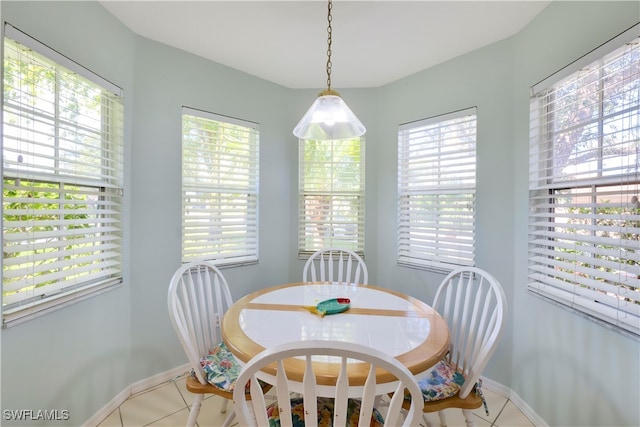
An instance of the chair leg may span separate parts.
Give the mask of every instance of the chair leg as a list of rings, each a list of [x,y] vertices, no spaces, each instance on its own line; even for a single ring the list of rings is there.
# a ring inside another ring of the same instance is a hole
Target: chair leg
[[[427,427],[435,427],[435,426],[427,416],[426,413],[423,413],[423,420],[425,423]]]
[[[187,422],[187,427],[194,427],[200,411],[202,401],[204,397],[204,394],[195,394],[194,402],[191,408]]]
[[[440,422],[440,426],[442,427],[446,427],[447,425],[446,420],[446,416],[444,412],[445,411],[439,411],[438,414]]]
[[[475,420],[472,411],[473,410],[463,409],[462,410],[465,420],[465,422],[467,427],[475,427]]]
[[[229,404],[229,399],[224,399],[223,403],[221,407],[221,413],[225,413],[227,412],[228,402]]]
[[[230,411],[226,418],[221,427],[230,427],[234,421],[235,419],[235,411],[233,410],[231,411]],[[226,398],[225,401],[228,401]]]

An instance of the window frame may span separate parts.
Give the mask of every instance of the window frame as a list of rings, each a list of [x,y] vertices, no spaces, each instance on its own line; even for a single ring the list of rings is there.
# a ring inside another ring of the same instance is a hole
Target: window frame
[[[183,263],[196,260],[208,260],[220,267],[253,264],[259,262],[259,161],[260,131],[257,123],[183,106],[182,111],[182,138],[181,231],[181,258]],[[192,147],[196,159],[209,159],[210,164],[187,162],[186,117],[193,117],[192,121],[200,127],[192,142],[196,145],[198,138],[200,145]],[[235,156],[225,156],[223,151],[234,150]],[[216,134],[210,134],[211,125],[217,129]],[[233,176],[222,172],[233,168]],[[235,142],[235,148],[230,147],[230,142]],[[208,227],[203,221],[211,222]],[[219,217],[213,213],[217,210]]]
[[[460,266],[475,266],[475,209],[477,150],[477,107],[472,107],[404,124],[398,127],[398,183],[397,216],[397,265],[439,272],[448,272]],[[434,202],[430,200],[435,200],[437,208],[433,210],[425,208]],[[450,133],[452,129],[457,129],[457,136]]]
[[[124,150],[123,146],[124,106],[122,89],[9,24],[4,24],[2,52],[3,61],[9,61],[7,45],[12,45],[16,63],[29,63],[53,74],[56,84],[48,87],[34,83],[22,92],[24,75],[17,76],[18,87],[9,86],[18,98],[6,99],[8,71],[4,68],[2,104],[3,200],[3,253],[17,256],[2,258],[3,282],[2,322],[5,327],[18,324],[103,292],[123,283],[123,200]],[[79,102],[83,94],[77,91],[78,86],[93,91],[93,102],[100,98],[100,104],[82,104],[88,114],[77,111],[65,116],[64,99],[59,95],[64,89]],[[88,121],[90,112],[99,114],[99,122],[95,125]],[[26,233],[18,232],[21,222],[32,231]],[[46,101],[57,107],[45,109]],[[76,238],[85,242],[70,245]],[[53,132],[46,135],[43,124]],[[39,104],[27,105],[28,98]],[[30,214],[35,209],[42,211],[37,215]],[[63,82],[72,82],[75,86],[65,86]],[[53,96],[53,101],[47,101],[47,94]],[[28,199],[20,195],[26,191]]]
[[[640,246],[634,251],[633,233],[639,229],[630,225],[640,220],[640,205],[637,200],[640,183],[640,166],[629,163],[630,156],[623,153],[639,143],[631,135],[640,131],[640,24],[637,24],[532,87],[530,102],[530,148],[529,208],[528,292],[587,317],[622,333],[640,336],[640,267],[638,263]],[[614,108],[613,96],[620,96],[613,90],[616,55],[635,55],[635,61],[618,68],[637,71],[621,81],[622,94],[630,93],[633,103],[620,109]],[[567,145],[568,132],[575,133],[573,145],[565,148],[560,144]],[[573,111],[575,118],[566,124],[564,119]],[[596,111],[578,115],[587,106]],[[623,47],[632,43],[636,46],[623,53]],[[574,99],[574,103],[564,107],[559,103]],[[634,83],[636,87],[628,90],[623,88]],[[636,208],[632,207],[635,194]]]
[[[320,141],[299,139],[298,173],[298,258],[305,259],[318,250],[329,247],[353,250],[364,259],[365,255],[365,175],[366,141],[364,136],[349,139]],[[315,203],[316,211],[324,212],[325,218],[311,219],[310,211],[313,198],[328,197],[329,203]],[[323,159],[321,151],[316,150],[318,157],[311,158],[305,154],[313,147],[331,144],[331,148],[325,151]],[[358,155],[357,165],[353,163],[355,156],[340,159],[338,156],[355,149]],[[326,229],[324,238],[311,229]],[[350,180],[353,184],[353,188],[347,188],[341,184]],[[341,221],[335,219],[340,216],[347,218]],[[306,169],[311,171],[307,180]],[[346,144],[354,144],[350,149]],[[322,174],[330,173],[328,177]]]

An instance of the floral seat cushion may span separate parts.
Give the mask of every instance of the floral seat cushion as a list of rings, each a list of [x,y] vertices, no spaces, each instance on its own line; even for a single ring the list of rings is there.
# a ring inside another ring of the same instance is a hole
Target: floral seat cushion
[[[235,358],[222,341],[208,352],[210,353],[200,361],[202,367],[205,372],[208,382],[212,385],[226,391],[233,392],[238,375],[241,369],[241,367]]]
[[[453,396],[458,392],[465,381],[464,376],[448,363],[442,359],[428,374],[427,376],[418,381],[423,395],[425,402],[439,400]]]
[[[326,398],[320,397],[318,400],[318,426],[332,426],[333,421],[334,401],[332,398]],[[305,427],[304,415],[305,413],[303,403],[303,398],[291,398],[292,419],[293,427]],[[356,399],[349,399],[347,413],[347,427],[357,427],[358,423],[360,408],[360,401]],[[269,427],[281,427],[277,401],[267,407],[267,414],[269,418]],[[382,427],[384,424],[384,419],[378,411],[374,408],[370,426],[373,427]]]
[[[423,378],[418,382],[424,398],[425,402],[435,401],[447,398],[457,394],[465,381],[465,377],[445,360],[441,360],[429,373],[425,378]],[[490,414],[487,403],[482,390],[482,380],[478,379],[477,383],[474,386],[472,392],[481,398],[484,409],[487,416]],[[410,400],[410,395],[407,393],[404,398]]]

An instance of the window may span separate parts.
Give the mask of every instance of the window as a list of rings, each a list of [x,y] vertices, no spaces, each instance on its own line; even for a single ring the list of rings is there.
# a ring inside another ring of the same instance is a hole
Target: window
[[[350,249],[364,256],[365,168],[365,141],[363,137],[353,139],[317,141],[313,140],[300,140],[299,151],[299,218],[298,251],[300,256],[306,256],[324,247],[334,247]]]
[[[476,108],[463,110],[399,126],[398,138],[398,264],[435,270],[452,270],[458,266],[474,266],[475,234],[476,141]]]
[[[634,34],[625,33],[533,88],[531,99],[529,257],[529,290],[632,333],[640,335],[640,134],[640,42],[637,26]]]
[[[2,202],[3,224],[3,323],[8,324],[92,293],[122,281],[122,215],[123,175],[122,141],[123,129],[123,101],[120,89],[7,24],[4,42],[4,87],[2,157],[3,177]]]
[[[198,259],[212,260],[218,265],[236,265],[258,261],[258,197],[259,133],[257,124],[184,107],[182,119],[182,261],[187,262]]]

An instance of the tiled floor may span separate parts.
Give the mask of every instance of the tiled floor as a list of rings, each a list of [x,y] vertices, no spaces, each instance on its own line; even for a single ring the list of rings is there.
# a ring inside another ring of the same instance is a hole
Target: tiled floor
[[[182,426],[186,425],[189,409],[193,401],[192,394],[187,391],[185,385],[185,377],[183,376],[153,389],[133,395],[107,417],[98,427],[173,426]],[[484,392],[491,415],[488,418],[482,408],[475,411],[477,427],[488,427],[492,426],[505,427],[534,426],[508,399],[489,391],[485,387]],[[223,399],[215,396],[208,396],[204,399],[198,419],[198,426],[220,426],[227,415],[220,412]],[[447,424],[451,427],[465,426],[464,419],[460,410],[446,410]],[[430,414],[429,418],[433,420],[435,425],[439,425],[437,414]]]

